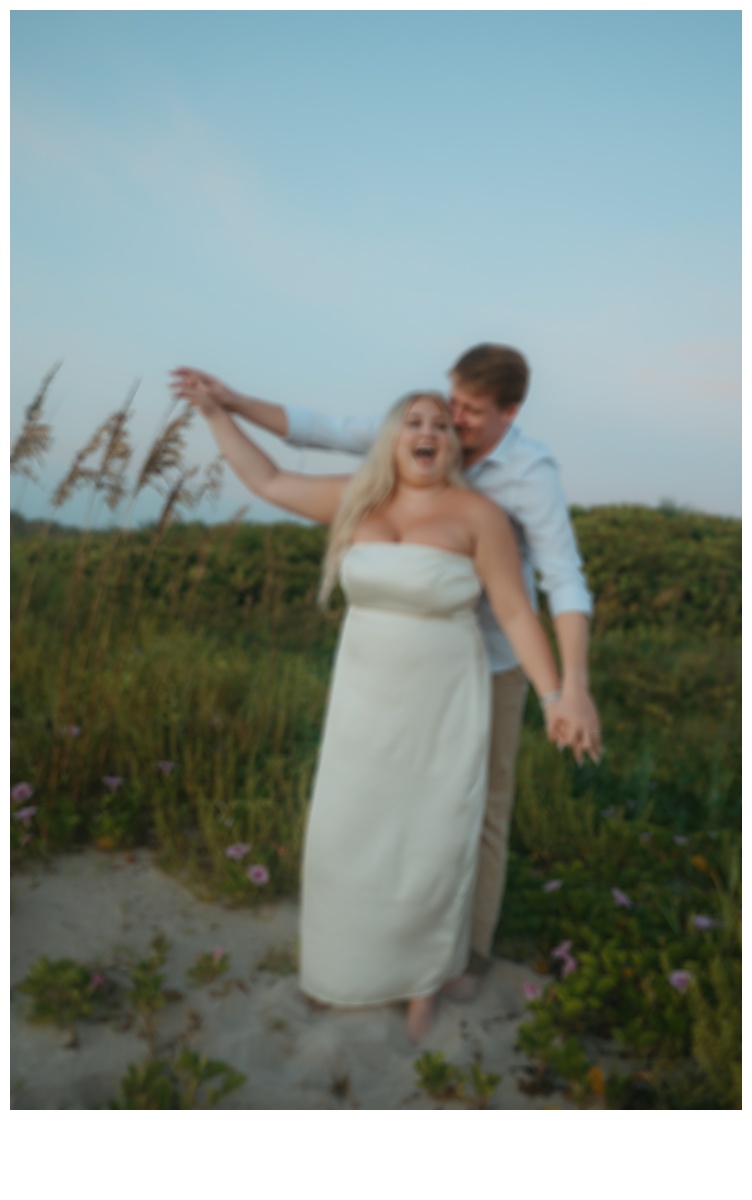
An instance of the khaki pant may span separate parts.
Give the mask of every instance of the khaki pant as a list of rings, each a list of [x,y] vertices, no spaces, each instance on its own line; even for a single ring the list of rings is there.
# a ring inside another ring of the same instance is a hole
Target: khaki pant
[[[492,720],[487,801],[482,832],[473,914],[471,970],[490,957],[506,879],[508,845],[515,791],[515,769],[528,683],[520,667],[509,671],[492,675]]]

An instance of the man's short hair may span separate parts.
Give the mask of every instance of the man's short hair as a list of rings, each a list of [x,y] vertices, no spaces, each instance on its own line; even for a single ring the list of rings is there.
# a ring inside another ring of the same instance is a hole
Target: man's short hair
[[[530,371],[527,361],[517,350],[507,346],[484,343],[473,347],[461,355],[449,372],[463,386],[478,394],[490,395],[501,410],[520,405],[524,400],[529,383]]]

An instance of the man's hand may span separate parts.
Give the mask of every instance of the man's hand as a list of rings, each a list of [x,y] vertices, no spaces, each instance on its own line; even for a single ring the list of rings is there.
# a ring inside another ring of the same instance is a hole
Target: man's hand
[[[579,766],[582,762],[587,754],[594,762],[598,762],[602,752],[599,715],[591,696],[584,686],[564,683],[560,700],[556,707],[556,718],[555,739],[561,747],[570,747]]]

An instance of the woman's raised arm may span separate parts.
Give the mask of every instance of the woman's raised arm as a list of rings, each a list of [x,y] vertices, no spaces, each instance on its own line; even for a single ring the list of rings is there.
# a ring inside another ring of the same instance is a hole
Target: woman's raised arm
[[[238,428],[231,416],[212,397],[210,388],[200,373],[181,370],[180,374],[174,374],[171,386],[175,396],[186,400],[204,416],[219,448],[232,470],[249,489],[261,498],[286,510],[322,524],[329,524],[334,518],[350,476],[311,476],[283,470]]]

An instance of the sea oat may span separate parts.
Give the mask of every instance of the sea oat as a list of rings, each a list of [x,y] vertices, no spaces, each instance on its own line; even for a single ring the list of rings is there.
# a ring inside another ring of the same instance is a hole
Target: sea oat
[[[173,518],[177,507],[183,505],[191,508],[195,503],[195,495],[187,486],[187,481],[198,473],[198,468],[193,467],[183,473],[172,488],[167,498],[158,522],[157,536],[161,536],[165,532]]]
[[[65,504],[72,494],[79,486],[97,480],[97,471],[82,465],[97,452],[106,437],[108,422],[106,422],[97,429],[89,441],[75,456],[67,474],[63,478],[52,496],[52,506],[58,508]]]
[[[108,439],[95,483],[96,490],[105,492],[105,501],[111,510],[115,509],[125,493],[124,472],[133,452],[128,438],[127,424],[132,414],[129,409],[141,381],[137,380],[132,387],[123,406],[113,414],[106,423],[106,431]]]
[[[49,448],[52,438],[51,426],[40,421],[41,410],[50,385],[61,364],[57,363],[45,376],[36,395],[30,405],[26,408],[24,425],[11,451],[10,460],[10,473],[20,473],[36,482],[31,466],[32,461],[40,463],[43,455]]]
[[[184,412],[169,422],[152,446],[138,476],[134,494],[137,495],[147,483],[158,488],[158,481],[165,482],[168,472],[181,469],[182,455],[185,448],[185,433],[194,415],[194,410],[186,406]]]
[[[206,467],[204,479],[197,493],[197,504],[206,497],[210,502],[219,498],[222,489],[224,469],[224,459],[219,455]]]

